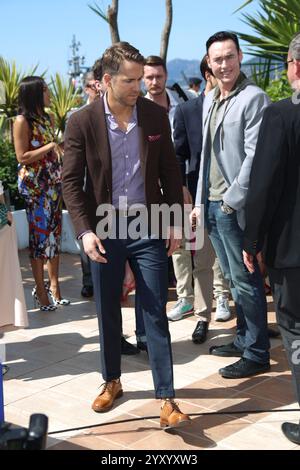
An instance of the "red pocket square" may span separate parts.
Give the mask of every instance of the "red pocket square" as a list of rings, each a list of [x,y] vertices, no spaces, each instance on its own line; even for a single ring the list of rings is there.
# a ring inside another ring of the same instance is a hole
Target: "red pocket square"
[[[159,135],[149,135],[148,138],[149,142],[153,142],[157,141],[161,138],[161,134],[157,134]]]

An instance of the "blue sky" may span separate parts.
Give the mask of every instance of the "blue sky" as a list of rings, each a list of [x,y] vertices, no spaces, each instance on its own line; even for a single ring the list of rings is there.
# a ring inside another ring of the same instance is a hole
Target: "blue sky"
[[[39,72],[49,69],[47,75],[59,72],[66,76],[68,71],[67,61],[70,55],[70,45],[74,33],[81,44],[80,53],[86,57],[86,65],[91,65],[110,44],[109,26],[88,8],[87,4],[93,4],[95,0],[0,0],[0,55],[9,60],[14,59],[21,68],[26,70],[31,66],[39,63]],[[169,46],[168,61],[175,58],[200,59],[205,51],[205,41],[214,32],[224,29],[247,32],[252,32],[241,20],[241,13],[232,14],[245,0],[173,0],[173,23]],[[159,54],[161,33],[165,19],[165,0],[119,0],[119,28],[121,39],[128,41],[139,48],[144,55]],[[106,10],[109,0],[97,0],[97,4]],[[253,12],[257,8],[257,0],[244,11]]]

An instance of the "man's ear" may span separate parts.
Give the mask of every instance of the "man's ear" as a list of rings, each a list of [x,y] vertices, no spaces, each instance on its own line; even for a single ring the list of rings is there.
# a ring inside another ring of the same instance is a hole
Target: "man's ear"
[[[239,53],[239,59],[240,65],[242,62],[243,58],[243,54],[240,48]]]
[[[104,74],[102,79],[104,84],[106,88],[110,86],[112,78],[112,76],[110,74],[106,73]]]
[[[294,62],[295,72],[298,78],[300,79],[300,60],[294,60]]]
[[[212,69],[210,60],[208,55],[206,55],[206,59],[208,67],[211,69]]]

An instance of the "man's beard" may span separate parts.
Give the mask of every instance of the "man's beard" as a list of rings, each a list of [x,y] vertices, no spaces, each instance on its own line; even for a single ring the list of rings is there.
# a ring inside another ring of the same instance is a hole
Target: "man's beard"
[[[165,91],[165,88],[161,88],[157,89],[151,90],[148,92],[153,95],[158,96],[162,95]]]

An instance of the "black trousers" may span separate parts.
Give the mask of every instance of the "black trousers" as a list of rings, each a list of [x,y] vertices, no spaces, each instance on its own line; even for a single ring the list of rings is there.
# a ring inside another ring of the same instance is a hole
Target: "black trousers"
[[[292,373],[293,381],[295,387],[297,399],[300,406],[300,268],[276,269],[268,268],[269,276],[274,299],[278,325],[282,336],[283,342],[285,348]]]

